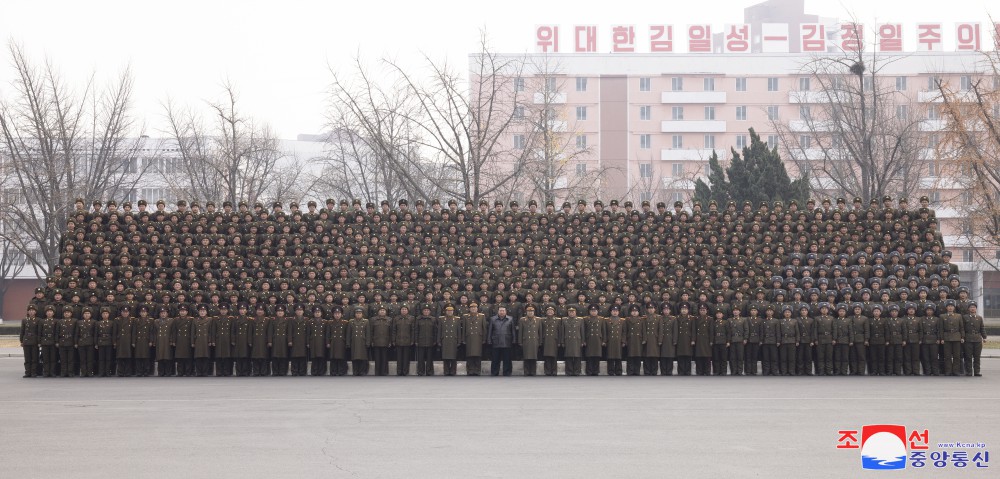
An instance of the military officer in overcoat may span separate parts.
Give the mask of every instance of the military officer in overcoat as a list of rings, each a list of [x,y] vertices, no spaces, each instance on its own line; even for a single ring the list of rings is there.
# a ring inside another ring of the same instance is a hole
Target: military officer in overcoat
[[[523,374],[526,376],[535,376],[537,373],[537,363],[542,325],[539,319],[536,315],[536,310],[535,305],[529,303],[525,307],[525,316],[521,318],[517,325],[517,344],[521,345],[523,366]]]
[[[467,375],[474,376],[479,376],[481,373],[481,362],[485,340],[486,318],[485,314],[479,312],[479,306],[477,302],[471,302],[468,306],[468,312],[462,316],[462,330],[463,334],[462,341],[465,351]]]
[[[37,307],[33,304],[29,304],[27,308],[26,317],[22,320],[19,334],[19,338],[24,354],[24,364],[25,372],[23,377],[28,378],[36,377],[38,373],[39,357],[39,324],[40,320],[37,316]]]
[[[599,308],[595,305],[589,305],[589,314],[584,320],[584,324],[586,363],[586,374],[589,376],[595,376],[599,374],[601,357],[606,344],[605,335],[605,320],[599,316]]]

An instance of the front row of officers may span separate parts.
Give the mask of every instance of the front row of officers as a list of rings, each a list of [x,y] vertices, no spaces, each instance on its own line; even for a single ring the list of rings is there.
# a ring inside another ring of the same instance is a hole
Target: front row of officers
[[[348,320],[337,307],[329,320],[318,306],[307,317],[302,305],[289,312],[280,306],[271,318],[260,305],[252,314],[242,304],[233,315],[225,304],[211,317],[203,304],[193,311],[182,305],[174,318],[166,307],[152,315],[147,306],[140,307],[137,317],[125,306],[113,318],[111,308],[83,309],[80,319],[67,307],[62,318],[55,318],[55,308],[46,306],[43,318],[30,306],[20,334],[25,358],[25,376],[260,376],[309,375],[346,375],[351,360],[353,375],[367,375],[372,360],[376,375],[388,375],[390,358],[396,359],[396,375],[406,376],[415,357],[417,375],[433,375],[436,358],[442,359],[444,375],[456,375],[458,358],[465,358],[467,375],[480,375],[483,351],[492,353],[491,374],[511,375],[511,357],[521,357],[525,376],[536,376],[538,359],[542,359],[544,375],[557,375],[557,359],[564,358],[566,375],[580,375],[585,361],[587,375],[597,375],[604,359],[608,375],[622,375],[625,361],[627,375],[673,375],[675,361],[678,375],[690,375],[693,358],[697,375],[757,375],[759,362],[762,375],[980,375],[980,358],[986,330],[973,302],[967,315],[956,314],[954,301],[947,301],[944,315],[937,316],[933,304],[919,317],[916,303],[873,307],[867,316],[861,303],[821,304],[818,315],[811,315],[809,306],[750,306],[749,316],[719,311],[709,315],[709,306],[682,303],[676,316],[664,304],[662,316],[652,304],[644,311],[637,305],[630,305],[624,314],[616,305],[608,317],[599,316],[596,305],[582,316],[571,306],[566,317],[557,317],[552,306],[537,317],[534,304],[525,305],[525,316],[514,320],[502,306],[488,319],[473,302],[467,314],[456,315],[453,306],[446,307],[444,316],[433,316],[429,306],[413,317],[404,305],[397,315],[389,316],[385,308],[369,319],[359,307]]]

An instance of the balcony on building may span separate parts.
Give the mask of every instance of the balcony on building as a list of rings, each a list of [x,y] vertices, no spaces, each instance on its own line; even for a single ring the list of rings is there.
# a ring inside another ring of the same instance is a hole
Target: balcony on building
[[[708,161],[709,157],[712,155],[713,149],[683,148],[679,148],[675,149],[661,149],[661,161]]]
[[[666,104],[724,104],[727,100],[727,96],[726,92],[718,91],[666,91],[661,93],[661,103]]]
[[[722,133],[726,132],[726,122],[721,120],[665,120],[661,122],[661,132],[666,133]]]
[[[566,103],[567,95],[563,92],[535,92],[533,98],[534,104],[543,104],[547,103],[552,104],[561,104]]]

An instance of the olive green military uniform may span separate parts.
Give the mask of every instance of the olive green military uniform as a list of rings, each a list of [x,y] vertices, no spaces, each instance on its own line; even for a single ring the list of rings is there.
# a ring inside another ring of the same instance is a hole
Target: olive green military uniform
[[[148,313],[148,308],[144,306],[140,308],[140,314],[136,319],[136,338],[135,347],[133,351],[135,375],[141,377],[147,377],[151,375],[153,371],[153,362],[155,337],[153,335],[153,329],[154,319]]]
[[[313,317],[308,320],[307,326],[308,342],[310,363],[310,373],[314,376],[322,376],[327,374],[327,364],[326,335],[327,322],[323,317],[323,310],[317,306],[313,312]]]
[[[481,362],[483,351],[483,345],[485,341],[486,317],[483,313],[478,312],[465,314],[462,318],[463,343],[465,348],[466,366],[467,375],[474,376],[480,376],[482,367]]]
[[[416,334],[415,328],[416,324],[414,317],[409,314],[404,314],[400,313],[395,316],[392,321],[392,341],[395,346],[396,366],[396,376],[405,376],[409,375],[411,362],[413,355],[413,347]]]
[[[691,365],[694,343],[694,318],[685,309],[681,309],[680,314],[676,317],[677,325],[677,340],[676,347],[677,369],[678,375],[685,376],[690,376],[692,372]]]
[[[239,377],[245,377],[252,374],[251,358],[252,354],[253,325],[252,321],[244,307],[234,319],[233,326],[233,342],[235,365],[235,375]]]
[[[77,322],[75,329],[75,345],[79,359],[80,377],[94,377],[96,372],[96,322],[91,315],[85,314],[83,318]]]
[[[195,376],[200,377],[210,376],[212,373],[212,349],[215,339],[215,325],[212,320],[207,314],[207,310],[204,306],[199,310],[199,315],[192,322],[192,343],[193,355],[195,363]]]
[[[767,376],[772,376],[779,375],[781,370],[779,365],[780,359],[778,348],[780,343],[779,338],[780,321],[775,317],[771,315],[766,315],[763,321],[761,331],[762,375]]]
[[[304,315],[304,310],[302,304],[296,307],[296,313],[289,319],[288,328],[289,353],[291,364],[291,376],[305,376],[308,371],[309,342],[308,325],[309,320]]]
[[[70,315],[56,322],[56,330],[57,344],[59,353],[60,375],[63,377],[75,376],[76,364],[75,333],[75,328],[77,320]]]
[[[24,354],[24,358],[25,378],[32,378],[37,376],[39,364],[39,325],[40,321],[35,314],[35,307],[32,306],[27,316],[22,320],[19,334],[19,338]]]
[[[941,322],[940,318],[933,314],[934,305],[924,311],[928,312],[921,320],[921,362],[923,374],[935,376],[939,375],[938,364],[938,346],[944,343],[941,339]]]
[[[437,338],[437,345],[440,349],[443,366],[443,374],[446,376],[453,376],[457,374],[457,367],[458,351],[463,333],[461,329],[462,322],[460,318],[454,314],[454,308],[451,304],[445,307],[445,314],[438,319]]]
[[[583,355],[583,348],[585,339],[584,326],[584,322],[581,316],[576,315],[575,307],[570,307],[569,312],[567,317],[563,318],[560,324],[561,329],[560,333],[564,350],[565,368],[565,374],[569,376],[579,376],[582,372],[582,366],[581,359]]]
[[[172,343],[174,334],[173,327],[173,319],[162,313],[155,321],[153,325],[152,337],[154,338],[155,348],[156,353],[155,358],[157,366],[157,374],[161,377],[174,376],[173,352]],[[168,312],[165,308],[162,312],[166,313]]]
[[[851,374],[856,375],[865,375],[866,371],[867,357],[867,349],[869,344],[870,330],[867,317],[856,311],[851,317],[851,327],[853,334],[852,342],[853,346],[851,350],[850,366]],[[852,305],[852,309],[855,309]]]
[[[537,363],[540,341],[542,324],[538,317],[532,312],[521,318],[517,325],[517,343],[521,346],[523,365],[524,376],[535,376],[537,372]]]
[[[369,356],[368,349],[371,345],[372,331],[372,326],[370,321],[362,315],[362,309],[355,309],[355,317],[348,322],[347,333],[348,343],[350,350],[352,373],[355,376],[364,376],[368,374],[369,368]]]
[[[643,317],[637,313],[637,308],[636,313],[630,312],[626,319],[624,320],[627,358],[626,363],[626,374],[630,376],[640,375],[645,342],[645,322]]]
[[[963,318],[965,361],[965,373],[968,377],[972,375],[981,376],[981,369],[980,365],[983,341],[987,338],[983,317],[977,314],[978,305],[975,310],[971,310]]]
[[[139,338],[137,335],[137,319],[129,314],[120,316],[114,323],[114,344],[117,363],[117,377],[123,377],[132,376],[134,373],[134,367],[133,350],[137,341],[145,340],[148,341],[148,338]],[[129,309],[122,309],[123,313]]]
[[[731,328],[729,321],[725,316],[726,312],[720,310],[716,312],[716,318],[712,319],[711,328],[712,374],[720,376],[727,374],[728,349],[730,344]]]
[[[235,324],[235,317],[229,314],[227,310],[222,312],[214,318],[215,326],[215,344],[214,351],[216,371],[217,376],[228,377],[233,375],[234,363],[235,336],[234,332]]]
[[[921,333],[922,322],[921,317],[915,315],[915,310],[914,314],[908,313],[903,319],[905,342],[903,353],[903,374],[909,376],[920,376],[920,352],[922,331]]]
[[[178,316],[173,320],[172,329],[172,335],[171,343],[174,348],[174,356],[176,375],[180,377],[190,376],[194,376],[194,360],[192,343],[193,337],[193,319],[186,308],[181,308],[178,312]],[[266,347],[266,325],[264,325],[264,340],[262,347]]]
[[[560,331],[560,319],[556,315],[553,308],[541,319],[540,340],[542,347],[543,367],[543,371],[546,376],[553,376],[557,374],[557,359],[561,342]]]
[[[422,314],[415,320],[415,344],[417,368],[417,374],[420,376],[434,376],[434,351],[437,341],[437,330],[438,326],[436,318],[428,314]]]
[[[252,373],[253,376],[269,376],[271,371],[269,365],[270,354],[268,344],[268,332],[270,319],[264,315],[264,311],[262,308],[257,310],[257,314],[249,317],[250,322]]]
[[[97,321],[96,331],[98,351],[97,372],[99,377],[107,377],[112,376],[113,372],[114,356],[114,322],[110,319],[109,311],[103,308],[101,320]]]
[[[276,311],[276,315],[268,321],[267,342],[270,351],[272,371],[272,376],[285,376],[288,374],[290,341],[289,334],[289,318],[285,314],[284,309],[280,308]]]
[[[348,370],[347,355],[347,333],[348,321],[344,316],[339,308],[334,310],[334,318],[328,323],[327,332],[327,346],[330,351],[330,376],[342,376],[346,375]]]
[[[961,345],[964,341],[965,332],[963,326],[963,320],[961,315],[957,313],[952,312],[941,315],[941,328],[944,347],[944,367],[942,375],[959,376],[961,367]]]
[[[836,316],[833,321],[834,366],[834,374],[839,375],[848,375],[850,372],[850,358],[854,335],[852,318],[847,315],[847,309],[845,304],[838,305]]]
[[[695,358],[696,374],[702,376],[707,376],[711,374],[710,364],[712,352],[712,328],[714,320],[707,315],[707,310],[703,310],[704,304],[699,309],[699,313],[694,319],[694,354]]]
[[[584,320],[585,347],[586,357],[586,374],[589,376],[595,376],[599,374],[601,360],[603,349],[606,343],[605,336],[605,320],[597,315],[598,310],[594,308]]]
[[[660,349],[660,337],[661,317],[655,313],[655,308],[647,308],[648,313],[644,319],[643,354],[642,370],[644,375],[655,376],[659,371]]]
[[[905,340],[904,324],[903,319],[898,314],[898,308],[894,304],[886,321],[885,325],[887,345],[886,349],[885,362],[883,369],[886,375],[893,375],[898,376],[902,375],[903,347]]]
[[[748,321],[747,317],[734,314],[729,320],[729,359],[730,371],[732,375],[740,376],[744,374],[745,347],[749,330]]]
[[[659,347],[659,373],[665,376],[669,376],[673,375],[674,365],[674,360],[677,356],[678,328],[678,322],[676,317],[666,312],[660,316],[659,326],[657,330],[658,336],[656,341]]]
[[[389,351],[392,340],[392,322],[390,318],[384,314],[380,313],[371,318],[372,339],[372,353],[376,376],[387,376],[389,373]]]
[[[814,322],[815,334],[816,365],[815,366],[816,374],[827,376],[833,375],[833,358],[834,326],[834,318],[828,314],[821,314],[816,317]]]

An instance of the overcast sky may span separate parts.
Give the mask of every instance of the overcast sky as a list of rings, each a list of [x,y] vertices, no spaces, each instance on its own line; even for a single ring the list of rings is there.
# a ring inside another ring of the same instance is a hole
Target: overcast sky
[[[271,124],[282,138],[323,131],[326,90],[330,81],[330,68],[347,69],[356,55],[372,61],[388,56],[418,68],[417,57],[421,54],[467,66],[467,55],[475,50],[480,30],[484,28],[497,50],[518,53],[534,50],[533,29],[538,24],[597,25],[606,36],[612,24],[635,24],[641,33],[647,24],[742,23],[744,7],[757,3],[751,0],[671,1],[618,1],[604,2],[537,0],[471,1],[250,1],[180,0],[151,2],[131,0],[31,1],[0,0],[0,36],[23,45],[35,60],[49,59],[68,79],[81,82],[94,71],[99,79],[111,77],[129,64],[134,72],[136,113],[147,123],[147,134],[156,136],[162,124],[162,103],[168,96],[181,103],[198,106],[219,96],[221,83],[227,78],[237,85],[244,110]],[[943,22],[946,51],[953,34],[953,22],[969,21],[989,22],[989,12],[1000,18],[996,0],[909,1],[863,0],[824,1],[806,0],[806,12],[827,17],[845,18],[852,14],[865,23],[893,21],[911,25],[921,22]],[[0,95],[9,96],[12,73],[6,50],[0,65]]]

